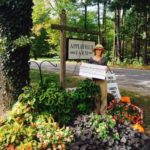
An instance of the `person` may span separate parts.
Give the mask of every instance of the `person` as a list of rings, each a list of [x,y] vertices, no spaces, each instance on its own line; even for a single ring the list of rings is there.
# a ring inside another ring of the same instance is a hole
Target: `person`
[[[99,98],[96,98],[96,113],[98,114],[105,115],[107,110],[107,84],[106,80],[96,79],[94,77],[93,81],[96,82],[94,83],[100,87],[100,91],[101,95]],[[102,56],[104,52],[104,47],[100,44],[98,44],[93,48],[94,56],[89,59],[89,63],[94,64],[107,66],[107,62],[108,62],[106,58]]]

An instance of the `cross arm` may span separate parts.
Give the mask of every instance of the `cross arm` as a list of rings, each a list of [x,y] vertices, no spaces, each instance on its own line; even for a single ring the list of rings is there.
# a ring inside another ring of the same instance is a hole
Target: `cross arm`
[[[51,28],[56,30],[60,30],[64,31],[62,30],[73,32],[84,33],[96,35],[99,35],[100,33],[96,31],[91,31],[84,28],[71,27],[63,25],[53,24],[52,23]]]

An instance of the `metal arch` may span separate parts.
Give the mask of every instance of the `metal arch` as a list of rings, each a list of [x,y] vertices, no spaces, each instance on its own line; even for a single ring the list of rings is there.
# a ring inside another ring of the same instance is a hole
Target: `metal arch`
[[[48,61],[44,60],[46,61],[42,61],[40,64],[40,66],[45,62],[47,62],[54,67],[57,67],[57,64],[53,64],[52,62]]]
[[[39,72],[41,83],[42,87],[43,86],[43,82],[42,71],[42,64],[45,62],[47,62],[54,67],[57,67],[57,64],[53,64],[52,62],[48,61],[44,60],[46,61],[43,61],[39,63],[35,61],[29,61],[29,64],[34,63],[38,66]]]

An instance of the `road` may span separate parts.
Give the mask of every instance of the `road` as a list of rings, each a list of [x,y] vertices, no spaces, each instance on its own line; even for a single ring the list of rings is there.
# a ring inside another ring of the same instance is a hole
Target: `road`
[[[117,81],[119,88],[131,91],[140,93],[140,95],[149,95],[150,97],[150,70],[141,70],[131,69],[115,68],[111,68],[116,75],[117,79]],[[66,65],[66,73],[70,74],[71,75],[77,75],[79,70],[80,63],[75,63],[67,62]],[[59,72],[60,68],[60,66],[61,65],[57,64],[57,67],[55,67],[51,65],[47,62],[43,62],[45,63],[42,63],[42,70],[45,70]],[[33,63],[31,63],[31,68],[35,68],[37,66]],[[39,61],[38,63],[40,63]],[[54,64],[56,64],[55,62]]]

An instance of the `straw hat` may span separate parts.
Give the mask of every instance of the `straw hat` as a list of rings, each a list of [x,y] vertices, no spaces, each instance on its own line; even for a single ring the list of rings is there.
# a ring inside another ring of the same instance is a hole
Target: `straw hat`
[[[97,44],[93,49],[94,52],[97,48],[98,49],[104,50],[104,49],[103,45],[99,44]]]

